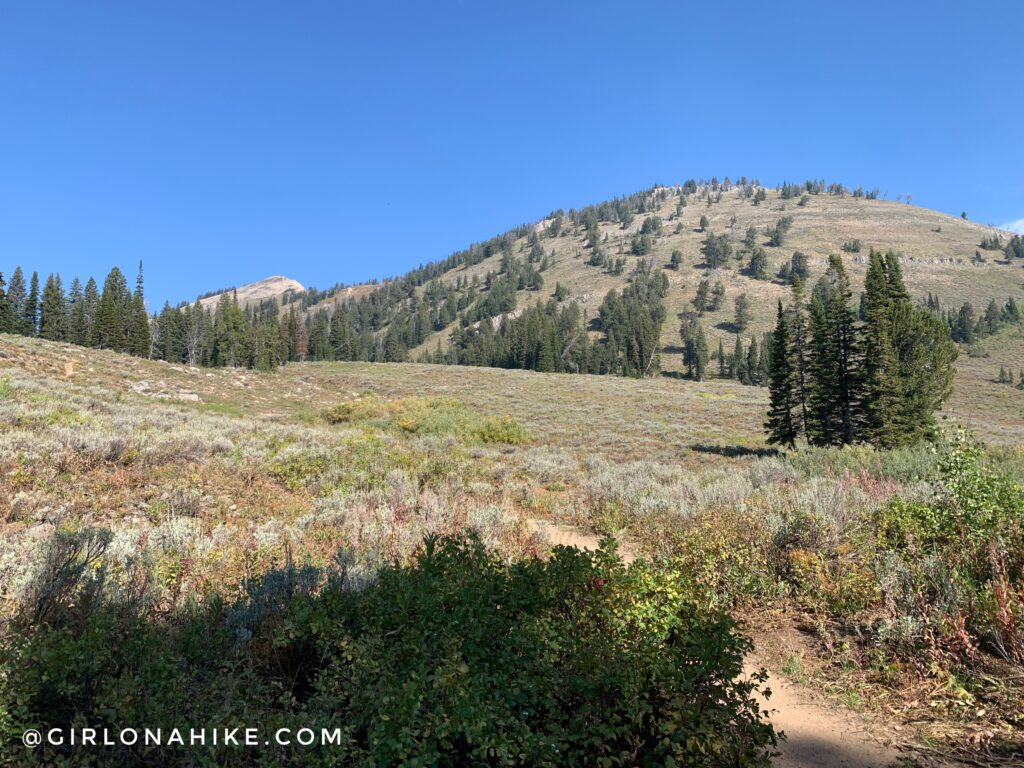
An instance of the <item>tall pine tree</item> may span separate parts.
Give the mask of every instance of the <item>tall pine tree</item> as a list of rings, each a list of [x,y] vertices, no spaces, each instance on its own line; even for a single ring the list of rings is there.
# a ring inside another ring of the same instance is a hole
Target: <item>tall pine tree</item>
[[[776,327],[771,337],[771,356],[772,364],[768,382],[770,401],[768,416],[765,426],[768,433],[767,441],[771,444],[775,444],[794,448],[802,429],[802,405],[797,374],[793,366],[793,347],[788,320],[780,299],[778,303]]]
[[[851,287],[841,259],[833,254],[826,274],[817,283],[811,305],[807,436],[812,445],[847,445],[863,440],[865,423],[862,348],[855,310],[851,306]]]
[[[127,351],[141,357],[149,357],[151,353],[151,334],[149,317],[145,307],[144,295],[142,262],[140,261],[136,284],[136,288],[131,300],[128,316],[126,320],[127,326],[126,331],[127,337],[126,341]]]
[[[15,334],[28,335],[24,321],[25,307],[27,296],[27,290],[22,269],[18,265],[12,274],[8,288],[8,301],[12,317],[12,329]]]
[[[43,290],[40,314],[40,337],[52,341],[67,341],[68,322],[66,301],[60,276],[51,274],[47,279]]]
[[[128,319],[131,302],[131,297],[124,274],[115,266],[109,273],[105,281],[102,293],[98,302],[94,324],[92,330],[92,346],[117,351],[126,351],[128,339],[127,335]]]
[[[29,291],[25,303],[22,318],[22,322],[23,334],[27,336],[34,336],[38,334],[39,320],[39,312],[40,292],[38,272],[34,271],[31,278]]]

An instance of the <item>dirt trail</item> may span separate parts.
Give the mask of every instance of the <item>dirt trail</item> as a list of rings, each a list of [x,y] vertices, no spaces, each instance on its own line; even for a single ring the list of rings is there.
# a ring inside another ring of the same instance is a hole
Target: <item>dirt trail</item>
[[[762,706],[770,711],[769,719],[778,731],[785,732],[786,738],[780,746],[781,754],[773,763],[780,768],[883,768],[899,764],[900,754],[896,749],[881,742],[877,727],[853,713],[835,708],[809,690],[785,680],[770,670],[767,685],[771,692],[770,700],[760,699]],[[541,520],[530,520],[530,526],[534,531],[545,536],[552,545],[572,546],[590,550],[598,548],[598,538],[572,527]],[[755,655],[748,659],[745,668],[747,675],[766,665]],[[636,554],[623,544],[619,553],[627,563],[633,561]]]

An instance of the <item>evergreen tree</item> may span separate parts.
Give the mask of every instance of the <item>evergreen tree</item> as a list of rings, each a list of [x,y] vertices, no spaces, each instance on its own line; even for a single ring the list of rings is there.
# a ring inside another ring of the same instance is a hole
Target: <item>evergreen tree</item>
[[[39,322],[39,312],[40,292],[38,272],[33,271],[28,294],[25,304],[22,320],[23,334],[29,336],[34,336],[38,334]]]
[[[30,335],[24,320],[27,297],[27,289],[22,270],[19,265],[12,273],[8,289],[8,300],[13,320],[13,332],[22,335]]]
[[[702,326],[698,320],[691,320],[684,323],[681,329],[681,333],[684,343],[684,363],[687,367],[688,374],[694,381],[703,381],[707,376],[708,351],[705,334]]]
[[[752,250],[757,244],[757,229],[753,226],[749,226],[746,231],[743,242],[745,247]]]
[[[913,305],[903,282],[902,274],[896,255],[891,252],[883,255],[872,250],[862,298],[862,317],[864,321],[865,356],[866,438],[876,446],[891,447],[911,442],[935,433],[934,412],[950,394],[954,372],[952,366],[957,354],[946,325],[931,312]],[[980,323],[997,323],[998,308],[992,306]]]
[[[749,381],[752,385],[759,386],[765,383],[760,377],[759,364],[761,361],[761,350],[756,337],[752,337],[747,353],[747,369]]]
[[[712,289],[710,306],[709,307],[710,311],[716,311],[722,307],[725,297],[725,289],[721,281],[716,281],[716,282]]]
[[[52,341],[68,341],[68,322],[66,301],[60,276],[51,274],[47,278],[42,295],[40,314],[40,337]]]
[[[748,327],[751,317],[750,302],[746,293],[742,293],[734,299],[735,313],[734,320],[734,324],[738,333],[744,330]]]
[[[83,337],[83,345],[98,346],[95,331],[96,320],[99,310],[100,295],[98,287],[94,278],[90,277],[87,282],[83,294],[83,323],[82,327]]]
[[[732,254],[732,247],[727,234],[717,235],[713,233],[708,233],[701,247],[701,252],[708,267],[714,269],[724,266],[728,261]]]
[[[759,246],[756,246],[751,253],[747,269],[747,275],[755,279],[762,280],[768,279],[768,269],[767,255],[766,251]]]
[[[860,308],[860,315],[865,324],[864,334],[865,348],[864,371],[866,394],[866,436],[869,440],[883,444],[890,444],[892,435],[899,430],[893,422],[899,416],[900,399],[895,378],[897,362],[894,357],[891,336],[892,306],[885,262],[882,254],[871,248]]]
[[[6,284],[2,272],[0,272],[0,333],[12,333],[15,327],[14,320],[14,315],[6,291]]]
[[[793,450],[802,429],[802,412],[803,406],[797,374],[792,365],[793,359],[792,353],[793,341],[790,333],[788,321],[780,300],[777,311],[777,323],[771,338],[771,354],[772,364],[769,376],[769,396],[770,404],[765,427],[768,433],[767,443],[787,446]]]
[[[88,346],[89,338],[85,324],[85,311],[83,290],[79,277],[72,278],[68,298],[68,341],[77,345]]]
[[[729,370],[728,365],[724,351],[724,345],[720,337],[719,342],[717,355],[719,367],[719,378],[727,378],[729,374]]]
[[[709,309],[711,304],[711,288],[709,278],[704,278],[698,284],[694,297],[692,301],[698,312],[703,312]]]
[[[149,317],[145,307],[143,281],[143,271],[142,264],[140,260],[135,291],[131,300],[126,332],[127,336],[126,343],[127,351],[141,357],[149,357],[151,353],[151,334]]]
[[[816,445],[844,445],[863,440],[865,425],[862,346],[859,331],[856,325],[856,313],[850,303],[852,293],[842,260],[833,254],[826,274],[819,281],[812,300],[810,321],[811,349],[809,365],[808,422],[806,429],[809,443]]]
[[[793,372],[795,386],[800,407],[800,425],[803,430],[808,422],[808,410],[809,395],[808,391],[809,373],[809,333],[803,293],[803,282],[799,278],[792,283],[792,297],[788,320],[788,330],[791,344],[789,353],[790,365]]]
[[[756,374],[756,381],[759,386],[767,386],[770,370],[771,362],[771,333],[765,333],[760,344],[755,368]]]
[[[809,260],[807,255],[799,251],[795,251],[791,257],[790,270],[790,279],[791,281],[797,278],[801,280],[806,280],[809,275]]]
[[[97,307],[94,325],[92,332],[93,346],[114,351],[126,351],[128,338],[127,333],[129,312],[131,304],[131,298],[124,275],[118,268],[114,267],[107,276]]]
[[[185,317],[182,311],[166,302],[155,322],[154,357],[175,363],[183,363],[188,361],[185,346]]]
[[[749,378],[747,368],[746,356],[744,352],[740,336],[737,334],[735,341],[734,349],[731,360],[730,368],[732,377],[744,384],[749,384]]]

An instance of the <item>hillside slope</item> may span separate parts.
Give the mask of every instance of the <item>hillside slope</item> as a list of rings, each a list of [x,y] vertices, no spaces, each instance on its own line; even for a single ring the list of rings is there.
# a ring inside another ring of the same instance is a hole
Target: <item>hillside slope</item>
[[[768,254],[768,275],[775,276],[796,250],[809,255],[810,283],[824,271],[829,254],[841,254],[857,290],[863,281],[869,249],[893,250],[901,254],[906,284],[912,295],[923,300],[930,292],[938,297],[944,308],[956,308],[968,300],[980,312],[992,298],[1004,303],[1009,296],[1024,297],[1024,272],[1019,264],[1007,264],[999,252],[979,251],[980,240],[997,232],[988,226],[901,203],[848,196],[814,195],[801,207],[796,199],[784,200],[778,191],[768,190],[766,200],[755,206],[736,191],[723,192],[721,201],[710,204],[692,198],[676,217],[678,199],[673,193],[625,227],[612,221],[598,223],[602,246],[611,258],[626,256],[631,263],[637,259],[629,253],[631,241],[648,217],[657,216],[663,220],[663,234],[657,237],[649,254],[640,257],[666,267],[674,250],[683,252],[679,270],[666,270],[671,284],[666,301],[670,314],[662,333],[664,371],[681,370],[678,313],[690,310],[698,283],[704,276],[723,283],[727,295],[719,311],[706,313],[703,320],[712,350],[721,338],[727,349],[732,342],[733,299],[746,292],[753,303],[753,320],[745,336],[769,330],[777,298],[788,299],[790,289],[782,280],[756,280],[740,272],[748,259],[742,242],[749,227],[757,229],[757,242]],[[541,240],[551,262],[540,291],[520,291],[517,306],[553,297],[556,284],[562,284],[591,317],[609,290],[623,287],[630,275],[631,265],[619,276],[587,263],[589,253],[583,228],[568,226],[557,236]],[[706,269],[700,249],[707,233],[699,230],[701,216],[708,218],[707,232],[729,235],[736,255],[725,268]],[[448,282],[499,271],[500,253],[472,266],[449,271],[442,279]],[[783,216],[793,216],[793,223],[781,247],[771,247],[765,232]],[[439,339],[444,345],[449,328],[429,338],[420,349],[434,349]],[[843,244],[861,241],[860,253],[843,252]],[[978,250],[987,261],[977,264],[972,260]],[[538,224],[539,231],[546,231],[547,220]],[[514,249],[525,248],[525,237]]]

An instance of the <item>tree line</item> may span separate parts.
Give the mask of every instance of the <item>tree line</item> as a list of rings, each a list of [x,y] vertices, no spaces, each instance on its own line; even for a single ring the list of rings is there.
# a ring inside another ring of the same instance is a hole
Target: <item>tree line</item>
[[[791,447],[803,436],[810,445],[831,446],[864,443],[889,448],[932,436],[936,428],[934,414],[951,393],[957,349],[947,326],[935,313],[914,304],[906,291],[896,254],[871,251],[860,307],[852,303],[852,290],[841,259],[833,254],[826,273],[815,285],[808,303],[804,298],[802,281],[795,281],[789,307],[778,304],[776,324],[771,339],[769,382],[770,404],[765,425],[770,443]]]
[[[656,373],[660,367],[660,335],[665,316],[664,298],[668,287],[667,276],[641,259],[629,283],[621,291],[611,290],[605,297],[595,318],[588,321],[578,303],[560,301],[557,297],[531,306],[519,313],[510,313],[497,320],[485,319],[458,329],[452,334],[449,349],[443,350],[440,343],[434,352],[421,355],[421,362],[525,369],[538,371],[619,375],[639,378]]]
[[[22,267],[15,267],[8,283],[0,272],[0,333],[10,333],[146,356],[151,352],[150,322],[145,306],[141,262],[134,291],[130,290],[124,274],[116,267],[109,272],[101,290],[91,276],[83,286],[77,277],[72,280],[66,293],[60,274],[49,274],[41,290],[38,272],[33,272],[27,283]]]

